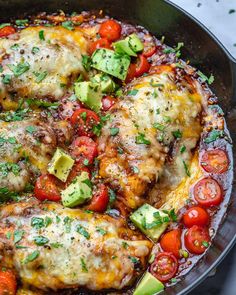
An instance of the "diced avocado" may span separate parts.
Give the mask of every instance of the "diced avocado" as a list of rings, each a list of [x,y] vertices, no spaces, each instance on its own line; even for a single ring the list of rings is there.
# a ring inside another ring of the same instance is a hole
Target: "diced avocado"
[[[62,181],[64,182],[66,181],[74,162],[73,158],[60,148],[57,148],[56,152],[54,154],[52,159],[50,163],[49,162],[48,171],[51,175],[52,174]]]
[[[165,221],[165,217],[167,220],[169,219],[167,214],[155,208],[148,204],[144,204],[130,216],[131,221],[146,235],[152,239],[155,243],[158,240],[161,235],[166,229],[168,225],[168,221]]]
[[[99,112],[101,108],[102,105],[101,100],[103,95],[101,89],[98,84],[93,84],[93,83],[89,81],[85,81],[83,82],[79,82],[74,84],[75,88],[75,93],[77,98],[84,103],[89,107],[96,112]]]
[[[126,38],[128,41],[129,45],[134,52],[138,52],[143,50],[144,48],[142,41],[140,40],[138,36],[134,33],[130,35]]]
[[[126,54],[119,54],[112,50],[101,48],[102,49],[98,49],[93,53],[92,58],[92,62],[91,66],[96,69],[111,75],[125,81],[130,63],[130,57]]]
[[[74,207],[78,205],[82,204],[91,199],[92,195],[92,190],[90,184],[89,176],[87,172],[82,172],[81,175],[77,176],[74,180],[66,189],[61,192],[62,204],[66,207]]]
[[[102,93],[109,93],[115,91],[116,87],[116,85],[114,81],[113,81],[109,75],[105,74],[98,74],[91,78],[91,82],[95,84],[98,84],[101,89]]]
[[[156,294],[160,292],[164,289],[164,286],[162,282],[161,282],[150,273],[148,272],[146,272],[142,279],[135,290],[133,294],[134,295],[152,295]]]
[[[113,46],[115,50],[118,53],[122,53],[120,54],[124,53],[129,54],[127,55],[136,57],[137,55],[132,49],[130,46],[129,42],[125,39],[124,40],[120,40],[114,43],[113,42]]]

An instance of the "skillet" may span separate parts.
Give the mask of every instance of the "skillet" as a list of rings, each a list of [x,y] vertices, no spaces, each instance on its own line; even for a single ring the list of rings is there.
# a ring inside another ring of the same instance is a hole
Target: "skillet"
[[[46,0],[34,0],[34,2],[27,0],[12,0],[8,1],[0,1],[0,11],[1,23],[12,17],[28,15],[44,11],[49,12],[54,12],[60,9],[66,12],[88,10],[94,10],[103,9],[105,13],[115,18],[144,26],[151,32],[159,38],[164,34],[166,44],[173,46],[179,42],[184,42],[183,59],[190,61],[190,64],[208,74],[212,72],[216,80],[212,86],[214,92],[219,98],[219,103],[225,112],[227,124],[234,143],[236,136],[236,61],[212,34],[192,17],[175,5],[171,4],[169,1],[155,0],[118,0],[82,0],[78,1]],[[208,273],[220,263],[234,244],[236,239],[236,223],[235,219],[236,209],[236,185],[234,181],[230,204],[229,204],[227,215],[218,231],[213,244],[204,256],[203,261],[196,266],[185,276],[183,280],[176,285],[167,289],[164,294],[186,294],[194,288],[207,277]],[[236,155],[234,146],[233,153]]]

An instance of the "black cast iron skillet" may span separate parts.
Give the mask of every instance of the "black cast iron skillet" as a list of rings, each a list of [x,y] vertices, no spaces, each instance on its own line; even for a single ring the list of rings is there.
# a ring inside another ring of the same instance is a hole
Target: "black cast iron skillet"
[[[213,73],[215,81],[211,87],[219,99],[219,103],[226,113],[226,119],[233,141],[236,141],[236,60],[231,56],[217,39],[192,17],[178,7],[172,4],[168,1],[158,0],[72,0],[68,1],[60,0],[0,0],[0,14],[1,22],[7,21],[12,17],[22,16],[45,11],[48,12],[56,12],[59,8],[66,12],[103,9],[106,13],[115,18],[144,26],[158,37],[165,36],[165,43],[171,46],[175,45],[179,42],[184,42],[183,59],[190,60],[190,64],[196,67],[207,74]],[[236,184],[234,181],[232,193],[231,201],[228,207],[227,215],[219,229],[213,244],[207,253],[204,257],[202,262],[197,264],[184,278],[183,280],[176,285],[167,289],[164,294],[186,294],[194,288],[207,277],[208,273],[220,263],[234,244],[236,240]],[[235,145],[234,147],[234,162],[236,157]]]

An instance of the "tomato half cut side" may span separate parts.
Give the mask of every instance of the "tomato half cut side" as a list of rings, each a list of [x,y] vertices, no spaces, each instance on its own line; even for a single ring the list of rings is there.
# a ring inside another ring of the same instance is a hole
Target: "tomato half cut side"
[[[69,174],[65,185],[67,186],[70,185],[73,180],[79,175],[83,172],[87,172],[89,176],[90,177],[91,177],[91,173],[90,170],[82,163],[79,162],[75,163],[70,172],[70,174]]]
[[[220,149],[216,149],[212,150],[206,150],[201,159],[201,165],[204,170],[209,173],[221,174],[227,171],[229,167],[229,161],[227,153],[224,150]]]
[[[177,258],[179,258],[180,257],[179,252],[181,248],[181,230],[179,229],[175,229],[168,232],[163,235],[160,241],[160,244],[162,248],[165,252],[171,252]]]
[[[210,218],[208,212],[204,209],[200,207],[196,206],[189,208],[185,214],[183,216],[183,222],[185,226],[189,228],[193,226],[193,225],[204,226],[208,225],[210,220]]]
[[[131,63],[128,69],[128,71],[125,82],[128,83],[132,81],[136,76],[136,64],[132,63]]]
[[[142,76],[143,74],[148,72],[150,68],[151,65],[150,64],[145,56],[141,55],[139,55],[138,58],[136,65],[136,69],[135,76],[138,77]]]
[[[176,258],[172,253],[167,252],[163,252],[156,255],[154,262],[151,265],[150,270],[151,274],[156,277],[156,278],[162,282],[166,282],[170,280],[170,279],[174,277],[178,269],[178,262]]]
[[[75,158],[76,162],[78,162],[85,165],[90,165],[93,163],[94,159],[97,155],[98,154],[97,145],[94,140],[86,136],[80,136],[82,137],[77,137],[72,143],[70,147],[71,153]]]
[[[16,278],[12,271],[8,270],[3,271],[2,269],[0,272],[0,295],[15,295],[16,293],[17,285]]]
[[[210,240],[209,232],[208,228],[195,225],[190,228],[187,231],[184,236],[185,246],[190,253],[199,255],[205,252],[206,249],[208,248]]]
[[[78,135],[81,136],[85,136],[92,137],[95,135],[93,131],[93,128],[100,123],[100,119],[96,113],[90,110],[83,108],[76,110],[73,114],[71,118],[71,122],[75,127]]]
[[[223,194],[222,189],[221,187],[217,181],[211,178],[203,178],[196,183],[193,190],[193,194],[195,199],[198,203],[200,205],[206,207],[217,206],[222,202],[223,198]]]
[[[60,184],[60,180],[58,180],[55,176],[48,174],[44,174],[37,178],[34,189],[34,193],[35,197],[41,201],[47,200],[54,201],[60,201],[61,199],[59,187],[63,184]]]
[[[110,41],[114,41],[120,38],[121,36],[121,26],[117,21],[113,20],[107,20],[102,23],[99,30],[99,33],[102,38],[106,38]]]
[[[99,184],[95,190],[91,203],[88,205],[87,209],[92,211],[99,212],[104,212],[107,208],[109,200],[108,188],[103,184]]]
[[[0,29],[0,38],[6,37],[10,35],[15,33],[16,31],[14,27],[10,26],[6,26]]]
[[[155,45],[151,46],[151,47],[145,44],[144,46],[144,50],[142,54],[144,57],[148,58],[152,56],[157,50],[157,47]]]
[[[107,40],[109,39],[103,38],[101,38],[91,43],[89,47],[89,53],[92,55],[95,50],[100,48],[104,48],[111,49],[111,43]]]

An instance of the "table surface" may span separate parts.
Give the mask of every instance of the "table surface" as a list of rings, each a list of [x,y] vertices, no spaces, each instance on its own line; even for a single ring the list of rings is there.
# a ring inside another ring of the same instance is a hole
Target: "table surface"
[[[201,22],[218,38],[231,54],[236,58],[236,0],[173,0],[171,1],[183,8]],[[219,265],[216,271],[216,274],[211,277],[209,277],[193,291],[189,295],[236,295],[236,245],[227,256],[223,262]]]

